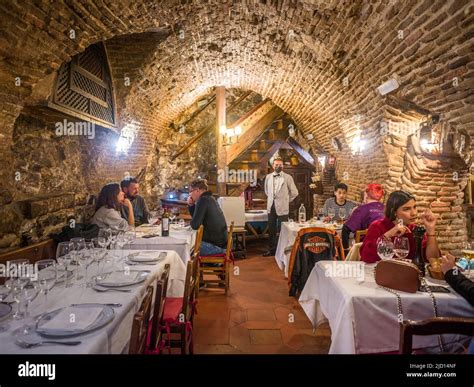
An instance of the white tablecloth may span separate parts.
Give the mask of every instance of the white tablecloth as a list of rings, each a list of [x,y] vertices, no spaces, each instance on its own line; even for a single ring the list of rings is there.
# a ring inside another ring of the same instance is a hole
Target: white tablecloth
[[[167,257],[161,260],[155,266],[143,265],[129,266],[131,270],[150,270],[150,274],[143,283],[128,287],[132,291],[128,293],[112,291],[102,292],[97,292],[91,288],[83,288],[76,284],[69,288],[65,288],[63,283],[58,283],[48,295],[48,311],[74,304],[87,303],[121,303],[122,307],[114,308],[115,314],[113,321],[101,329],[87,334],[63,340],[73,341],[80,340],[81,344],[76,346],[48,345],[25,349],[16,345],[12,332],[25,324],[25,320],[19,320],[7,319],[10,326],[9,330],[0,334],[0,354],[119,354],[127,351],[130,339],[133,317],[139,308],[147,287],[151,284],[155,285],[157,276],[161,275],[166,264],[170,263],[170,275],[167,295],[171,297],[183,296],[186,267],[175,251],[167,251]],[[37,316],[45,312],[44,305],[44,295],[40,294],[29,306],[31,316]],[[95,275],[95,263],[90,266],[91,273]],[[114,255],[118,251],[111,251]]]
[[[190,258],[190,253],[194,245],[196,233],[193,229],[178,229],[173,226],[170,228],[169,237],[164,237],[158,236],[150,238],[143,238],[142,236],[148,233],[158,234],[161,235],[161,226],[156,226],[154,227],[137,227],[136,231],[137,233],[137,239],[130,244],[126,245],[123,249],[140,250],[154,250],[158,249],[165,250],[172,250],[176,251],[183,261],[186,264]]]
[[[332,339],[329,353],[334,354],[374,353],[399,351],[399,326],[397,318],[397,297],[376,285],[373,274],[374,265],[366,265],[360,262],[339,262],[321,261],[315,265],[300,296],[299,302],[312,323],[315,327],[327,319],[331,327]],[[400,292],[402,300],[403,320],[421,320],[435,317],[429,294],[420,292],[412,294]],[[435,293],[438,306],[439,316],[474,317],[474,308],[463,298],[451,289],[451,293]],[[437,347],[437,336],[414,336],[413,348]],[[450,335],[444,335],[446,343],[454,338]],[[439,285],[439,281],[428,281],[428,283]]]
[[[328,224],[321,221],[317,221],[310,224],[302,224],[295,222],[282,222],[275,257],[276,262],[280,270],[284,271],[286,279],[288,276],[288,265],[292,247],[296,238],[298,232],[302,229],[308,227],[320,227],[327,228]],[[336,230],[340,234],[341,230],[341,226]]]
[[[245,212],[245,222],[264,222],[268,221],[268,214],[266,210],[261,210],[261,212]]]

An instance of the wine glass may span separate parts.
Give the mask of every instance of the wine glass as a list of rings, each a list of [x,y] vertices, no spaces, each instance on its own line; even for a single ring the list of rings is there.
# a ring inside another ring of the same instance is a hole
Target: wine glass
[[[396,256],[400,259],[404,259],[408,256],[409,252],[409,241],[407,237],[396,237],[394,240],[394,251]]]
[[[150,211],[150,215],[149,222],[150,225],[154,225],[157,221],[159,218],[159,212],[157,211]]]
[[[102,279],[102,272],[104,264],[104,259],[107,254],[107,252],[105,248],[106,246],[106,239],[103,237],[96,237],[91,240],[92,244],[94,245],[95,257],[95,261],[97,264],[97,272],[95,278],[99,280]]]
[[[56,259],[58,263],[64,266],[65,270],[64,269],[65,283],[65,289],[73,285],[69,283],[69,274],[68,267],[72,260],[72,256],[71,253],[74,249],[74,244],[71,242],[59,242],[56,252]]]
[[[379,257],[383,260],[392,259],[395,253],[394,250],[394,246],[393,242],[383,237],[379,237],[377,241],[377,253]]]
[[[48,294],[50,290],[54,287],[58,279],[57,269],[55,260],[51,259],[45,259],[37,262],[38,274],[37,280],[38,286],[44,295],[44,305],[46,311],[48,302]]]
[[[330,222],[332,223],[333,221],[334,216],[335,218],[335,208],[332,208],[332,207],[328,209],[328,215],[330,218]]]
[[[346,217],[347,213],[346,215],[346,209],[344,208],[339,208],[338,212],[339,218],[342,224],[343,222],[344,224],[344,221]]]
[[[0,303],[4,302],[12,292],[11,288],[7,286],[5,284],[0,286]],[[7,331],[9,328],[9,324],[4,321],[0,321],[0,333],[3,332]]]

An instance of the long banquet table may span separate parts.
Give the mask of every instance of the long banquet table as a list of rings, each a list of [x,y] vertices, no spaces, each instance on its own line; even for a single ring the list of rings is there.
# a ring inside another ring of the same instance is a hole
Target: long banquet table
[[[73,304],[90,303],[121,303],[122,307],[114,307],[115,317],[108,325],[95,331],[72,338],[64,339],[64,341],[81,340],[81,344],[76,346],[54,345],[46,345],[26,349],[18,346],[13,335],[15,330],[25,325],[26,320],[7,319],[10,326],[9,330],[0,334],[0,354],[116,354],[127,353],[130,339],[133,317],[139,308],[147,287],[151,285],[155,286],[157,277],[161,275],[166,264],[170,264],[170,275],[167,295],[171,297],[182,297],[184,290],[184,283],[186,267],[182,260],[175,251],[166,251],[167,255],[153,266],[147,265],[139,265],[129,266],[131,270],[149,270],[150,274],[145,281],[139,284],[126,287],[132,291],[128,293],[114,291],[98,292],[90,288],[81,287],[75,283],[69,288],[65,288],[64,283],[58,283],[48,295],[48,307],[45,311],[43,294],[39,294],[37,298],[31,302],[29,309],[31,316],[38,316],[43,313]],[[109,250],[115,256],[120,255],[119,251]],[[94,269],[94,264],[90,266]],[[91,274],[95,274],[92,269]],[[34,321],[30,319],[30,324]]]
[[[314,327],[325,321],[329,321],[332,341],[329,354],[358,354],[377,353],[399,351],[399,328],[396,296],[381,288],[375,282],[373,271],[375,265],[367,265],[362,262],[344,262],[320,261],[315,265],[299,298],[299,302]],[[414,293],[398,292],[402,296],[403,320],[422,320],[434,317],[433,307],[429,294],[420,292]],[[474,317],[474,308],[461,296],[451,289],[451,293],[434,293],[438,306],[439,316]],[[413,348],[431,348],[436,350],[438,345],[437,336],[414,336]],[[451,335],[443,335],[446,344],[459,337]],[[441,281],[426,278],[429,285],[440,285]],[[441,285],[448,286],[443,280]]]
[[[328,224],[321,221],[315,221],[317,222],[305,223],[303,224],[295,222],[282,222],[276,251],[275,255],[275,259],[278,266],[280,270],[284,271],[286,279],[288,276],[288,268],[290,255],[292,247],[295,241],[297,235],[300,230],[304,228],[313,227],[318,227],[334,229],[339,233],[340,233],[342,226],[335,228]]]
[[[196,232],[189,227],[181,227],[177,225],[171,225],[170,229],[169,236],[165,237],[161,236],[161,226],[144,225],[136,228],[137,238],[132,242],[124,246],[124,249],[133,250],[173,250],[177,252],[185,264],[189,261],[191,251],[194,245],[196,234]],[[147,235],[157,235],[150,238],[143,238]]]

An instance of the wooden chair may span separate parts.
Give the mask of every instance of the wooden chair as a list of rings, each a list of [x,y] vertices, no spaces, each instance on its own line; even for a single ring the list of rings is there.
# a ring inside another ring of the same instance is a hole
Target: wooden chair
[[[362,245],[362,243],[354,243],[352,247],[348,253],[346,257],[346,261],[360,261],[360,248]]]
[[[165,342],[171,354],[171,348],[181,348],[181,354],[193,354],[193,341],[192,336],[193,320],[195,309],[195,288],[196,286],[194,270],[195,264],[191,259],[187,264],[184,293],[183,297],[167,297],[165,301],[164,312],[161,324],[162,334],[166,336]],[[177,340],[172,336],[178,336]]]
[[[142,354],[145,352],[146,348],[148,332],[148,328],[150,321],[152,307],[153,287],[148,285],[146,292],[139,310],[135,315],[133,321],[130,344],[129,349],[129,354]]]
[[[234,257],[241,257],[246,258],[246,237],[247,231],[245,227],[234,227],[233,232],[234,240],[234,244],[233,253]]]
[[[446,317],[438,317],[420,321],[414,321],[404,320],[400,327],[400,337],[399,354],[412,354],[412,343],[414,334],[423,336],[445,334],[449,333],[456,334],[460,334],[470,336],[474,336],[474,318]]]
[[[360,243],[361,241],[361,237],[365,236],[367,233],[367,229],[363,229],[365,230],[357,230],[356,232],[355,239],[355,243]]]
[[[226,295],[228,291],[230,279],[229,268],[229,264],[232,260],[232,251],[234,223],[232,222],[229,229],[228,234],[226,250],[225,254],[204,256],[200,256],[199,273],[199,279],[203,284],[218,285],[216,286],[222,285]],[[219,279],[205,279],[203,275],[210,275],[217,276]]]
[[[199,275],[200,277],[199,270],[199,264],[200,250],[202,242],[203,231],[204,229],[202,224],[197,230],[195,244],[193,250],[192,258],[194,265],[194,274],[195,282],[198,286],[195,286],[195,297],[197,300],[199,293]]]
[[[166,264],[163,272],[160,279],[157,280],[155,294],[155,299],[153,313],[153,317],[151,322],[150,331],[150,337],[148,343],[148,350],[153,351],[157,349],[161,353],[163,345],[162,330],[160,329],[160,325],[163,318],[169,278],[170,268],[170,264]]]
[[[14,249],[10,251],[6,252],[0,254],[0,264],[4,264],[8,261],[19,259],[28,259],[32,264],[39,260],[46,259],[56,259],[56,245],[53,239],[49,239],[44,241],[37,243],[24,247]]]

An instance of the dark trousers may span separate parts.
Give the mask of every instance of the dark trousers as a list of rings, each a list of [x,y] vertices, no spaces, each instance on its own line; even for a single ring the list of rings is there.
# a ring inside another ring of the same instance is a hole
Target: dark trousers
[[[273,204],[270,212],[268,215],[268,219],[269,241],[269,247],[270,251],[274,253],[276,251],[277,243],[276,235],[279,231],[281,226],[281,222],[288,221],[288,215],[283,215],[279,216],[276,214],[275,205]]]
[[[345,225],[343,225],[341,235],[342,243],[344,250],[346,256],[349,250],[349,242],[351,230]]]

